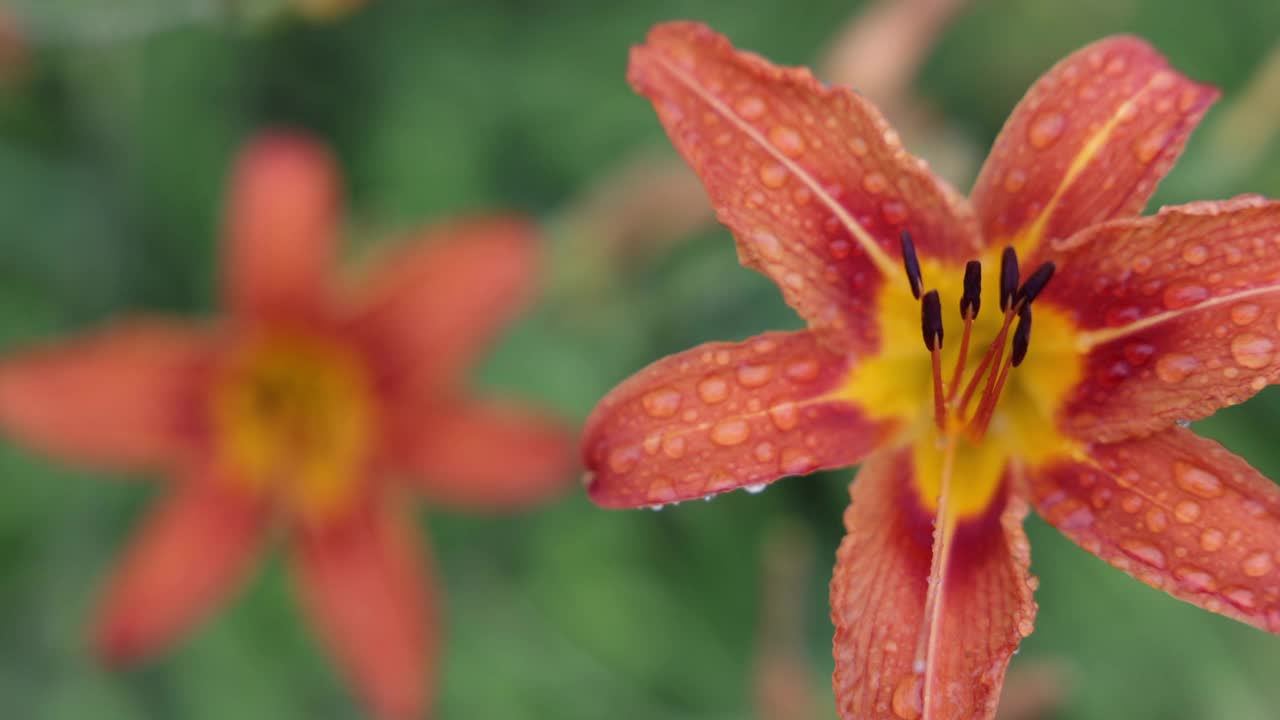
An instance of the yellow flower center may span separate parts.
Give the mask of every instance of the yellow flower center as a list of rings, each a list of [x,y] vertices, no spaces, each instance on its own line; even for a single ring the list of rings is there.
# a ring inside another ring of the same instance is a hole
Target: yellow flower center
[[[960,358],[963,322],[958,308],[963,291],[963,266],[947,266],[932,260],[920,263],[925,288],[938,290],[947,332],[940,353],[944,403],[943,428],[939,428],[935,414],[932,357],[923,344],[921,329],[921,301],[914,298],[909,284],[896,278],[883,283],[876,298],[881,342],[878,354],[856,365],[839,393],[865,409],[873,418],[901,420],[903,431],[895,444],[912,444],[917,494],[928,512],[936,512],[944,470],[945,447],[954,443],[947,512],[954,518],[975,517],[991,506],[1004,470],[1011,460],[1034,466],[1072,452],[1076,444],[1056,429],[1055,417],[1070,390],[1081,377],[1083,362],[1075,343],[1076,332],[1070,318],[1046,304],[1035,303],[1033,338],[1024,362],[1009,372],[1002,392],[987,393],[991,402],[989,422],[976,422],[990,375],[1002,369],[991,364],[980,377],[975,377],[981,361],[999,335],[1006,318],[1000,307],[1000,253],[996,250],[982,256],[982,306],[972,325],[964,373],[952,388],[953,373]],[[1013,327],[1007,328],[1003,356],[1008,359]],[[972,383],[977,387],[969,403],[963,405],[964,390]]]
[[[294,335],[270,335],[248,342],[232,355],[214,385],[211,408],[218,450],[236,482],[257,494],[270,494],[303,520],[323,520],[349,504],[359,489],[373,441],[375,416],[370,381],[363,363],[345,347],[319,338]]]

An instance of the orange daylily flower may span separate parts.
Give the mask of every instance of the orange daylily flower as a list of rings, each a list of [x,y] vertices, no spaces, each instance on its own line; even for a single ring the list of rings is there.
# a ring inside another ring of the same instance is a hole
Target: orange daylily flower
[[[404,513],[403,490],[418,490],[441,505],[480,509],[517,507],[557,492],[572,469],[572,436],[549,418],[510,402],[469,397],[464,388],[464,371],[489,339],[529,297],[537,253],[532,227],[518,219],[479,219],[428,230],[350,288],[333,281],[341,195],[334,162],[324,150],[301,137],[272,133],[250,144],[238,160],[231,181],[225,244],[227,318],[210,328],[162,319],[125,320],[93,335],[11,355],[0,363],[0,427],[55,455],[106,466],[168,470],[174,483],[144,525],[106,589],[94,637],[96,648],[109,662],[133,661],[161,648],[198,621],[239,584],[273,523],[285,525],[301,599],[350,680],[379,717],[419,717],[429,701],[438,635],[436,587]]]
[[[1179,425],[1245,399],[1280,377],[1280,203],[1254,196],[1166,208],[1154,216],[1136,217],[1218,92],[1181,76],[1149,45],[1131,36],[1105,39],[1069,56],[1037,82],[1009,119],[967,201],[905,150],[875,107],[850,90],[824,87],[807,70],[778,68],[698,24],[659,25],[632,54],[629,79],[653,103],[673,142],[702,178],[721,219],[734,233],[742,263],[774,279],[809,329],[703,346],[657,361],[606,395],[587,423],[583,445],[591,499],[609,508],[654,505],[763,485],[780,477],[865,462],[854,484],[831,589],[837,703],[842,718],[991,718],[1011,653],[1032,629],[1036,607],[1022,522],[1029,505],[1082,547],[1141,580],[1189,602],[1275,633],[1280,627],[1280,489],[1227,450]]]

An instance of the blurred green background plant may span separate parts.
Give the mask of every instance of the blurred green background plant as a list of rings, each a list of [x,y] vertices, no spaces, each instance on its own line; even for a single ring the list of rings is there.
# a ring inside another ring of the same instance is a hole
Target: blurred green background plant
[[[350,196],[348,228],[356,255],[427,220],[492,208],[522,209],[544,221],[553,268],[539,307],[514,327],[475,381],[538,400],[579,421],[613,384],[661,355],[700,343],[800,325],[764,278],[739,269],[726,231],[708,222],[696,191],[643,208],[636,231],[614,238],[655,175],[674,188],[685,182],[647,102],[632,95],[624,79],[627,48],[660,19],[698,18],[775,61],[857,73],[826,50],[863,3],[716,0],[428,2],[373,0],[354,14],[313,12],[324,3],[275,0],[9,0],[19,36],[0,35],[0,349],[87,327],[129,310],[199,315],[214,306],[216,243],[225,174],[237,145],[260,128],[283,125],[308,129],[332,144],[346,171]],[[833,717],[827,587],[851,470],[780,483],[759,497],[740,493],[653,513],[599,511],[576,492],[536,513],[499,518],[432,514],[430,531],[447,589],[448,630],[437,717],[446,719],[777,718],[762,690],[783,665],[806,717]],[[97,586],[154,487],[110,482],[0,444],[0,716],[43,720],[351,718],[358,712],[295,611],[279,561],[271,561],[228,609],[158,662],[117,676],[105,673],[88,653],[84,630]],[[979,0],[955,14],[912,74],[910,107],[886,103],[909,143],[964,188],[1008,111],[1037,75],[1070,50],[1108,33],[1133,32],[1150,39],[1182,72],[1225,91],[1152,206],[1252,192],[1280,197],[1280,5],[1271,0],[1081,0]],[[1280,712],[1280,640],[1180,603],[1111,570],[1032,518],[1033,571],[1041,577],[1039,626],[1013,662],[1007,693],[1037,691],[1061,703],[1045,717],[1069,719],[1272,719]],[[1270,390],[1197,426],[1278,478],[1280,395]]]

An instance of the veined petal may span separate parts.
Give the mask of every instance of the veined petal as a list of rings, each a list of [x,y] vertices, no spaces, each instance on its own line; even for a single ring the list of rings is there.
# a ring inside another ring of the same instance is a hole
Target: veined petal
[[[196,443],[198,413],[196,396],[210,347],[210,339],[197,329],[164,322],[136,321],[117,324],[84,337],[13,353],[0,362],[0,423],[8,433],[47,452],[81,462],[128,468],[171,466],[188,454]]]
[[[735,233],[742,263],[765,274],[779,284],[787,301],[815,327],[869,328],[868,300],[882,277],[903,283],[898,234],[909,229],[924,256],[961,259],[977,252],[977,224],[967,202],[900,146],[897,136],[874,106],[847,88],[824,88],[806,68],[778,68],[754,54],[736,51],[725,38],[697,23],[668,23],[653,28],[645,44],[632,49],[629,73],[631,85],[651,100],[672,141],[702,179],[721,220]]]
[[[376,267],[355,300],[352,321],[355,330],[371,347],[395,383],[408,383],[416,389],[425,383],[437,386],[455,382],[496,334],[530,299],[539,260],[534,226],[522,219],[497,217],[462,221],[427,229]]]
[[[334,160],[322,147],[303,136],[280,132],[260,136],[241,152],[231,176],[226,213],[224,285],[229,307],[238,316],[255,320],[285,320],[311,316],[327,302],[327,287],[334,263],[340,208],[340,188]]]
[[[933,517],[924,512],[914,491],[912,454],[906,449],[877,452],[863,466],[853,484],[845,522],[848,533],[839,549],[831,589],[832,620],[836,630],[833,648],[836,664],[833,681],[839,713],[844,720],[903,719],[927,717],[931,720],[980,720],[994,716],[1007,663],[1022,637],[1030,632],[1036,609],[1030,586],[1028,545],[1021,524],[1027,510],[1021,500],[1006,491],[983,517],[962,522],[956,529],[937,602],[934,652],[922,654],[921,642],[931,570]]]
[[[132,662],[162,648],[205,616],[240,584],[264,536],[266,514],[261,504],[235,490],[215,471],[203,469],[186,476],[146,519],[107,586],[95,629],[95,645],[102,656],[112,663]]]
[[[1280,244],[1280,203],[1253,196],[1221,202],[1203,202],[1163,209],[1156,217],[1114,221],[1085,231],[1047,250],[1044,257],[1056,259],[1059,271],[1038,303],[1051,303],[1069,313],[1082,330],[1077,347],[1086,354],[1082,380],[1068,396],[1058,420],[1068,432],[1087,439],[1113,440],[1163,429],[1179,419],[1194,420],[1241,401],[1280,378]]]
[[[542,413],[508,403],[461,401],[402,416],[397,458],[416,477],[416,484],[433,504],[476,509],[515,508],[548,499],[573,481],[572,471],[576,463],[574,439],[568,428]]]
[[[762,485],[784,476],[856,464],[891,430],[891,421],[872,421],[861,408],[836,395],[851,366],[852,360],[825,347],[823,336],[813,331],[767,333],[741,343],[711,343],[659,360],[616,387],[599,404],[584,426],[583,461],[589,472],[588,491],[593,501],[607,507],[637,507],[701,497],[747,486]]]
[[[993,244],[1015,243],[1022,254],[1029,254],[1044,240],[1067,237],[1097,222],[1138,214],[1182,150],[1189,135],[1219,93],[1216,89],[1191,81],[1169,67],[1164,57],[1141,39],[1121,35],[1093,43],[1060,61],[1032,87],[1005,124],[970,195],[986,237]]]
[[[1145,583],[1199,606],[1274,633],[1280,632],[1280,488],[1223,447],[1188,430],[1176,427],[1148,437],[1092,446],[1085,457],[1055,464],[1030,474],[1030,488],[1035,507],[1044,518],[1085,549]]]
[[[380,718],[391,720],[418,718],[429,705],[432,692],[428,679],[433,675],[436,649],[436,604],[428,566],[418,549],[419,540],[393,508],[365,505],[338,524],[328,527],[298,529],[294,544],[293,561],[302,599],[319,631],[357,691]]]

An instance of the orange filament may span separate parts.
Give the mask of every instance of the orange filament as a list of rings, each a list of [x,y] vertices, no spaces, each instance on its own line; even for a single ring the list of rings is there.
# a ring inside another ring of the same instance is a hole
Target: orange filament
[[[964,325],[958,358],[951,380],[948,386],[950,388],[947,394],[947,405],[953,403],[965,369],[969,348],[974,317],[973,313],[964,313]]]
[[[981,379],[994,360],[999,363],[999,358],[1003,353],[1003,348],[1015,314],[1014,310],[1011,308],[1005,312],[1003,323],[995,339],[980,363],[961,396],[957,413],[961,417],[963,417]],[[984,397],[992,391],[991,382],[984,391]],[[959,363],[964,363],[963,355]]]
[[[946,432],[946,400],[942,380],[940,347],[935,346],[931,351],[934,406],[935,412],[935,423],[940,431]]]

